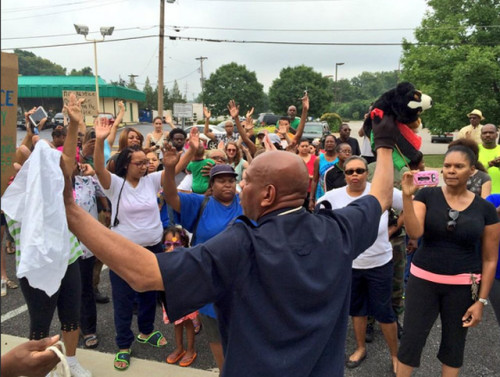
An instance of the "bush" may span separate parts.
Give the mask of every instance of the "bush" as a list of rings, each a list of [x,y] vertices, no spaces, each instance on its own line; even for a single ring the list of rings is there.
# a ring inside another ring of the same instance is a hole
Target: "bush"
[[[331,112],[333,113],[325,113],[321,116],[320,120],[322,121],[326,121],[328,124],[331,133],[332,132],[338,132],[342,123],[342,118],[336,113]]]

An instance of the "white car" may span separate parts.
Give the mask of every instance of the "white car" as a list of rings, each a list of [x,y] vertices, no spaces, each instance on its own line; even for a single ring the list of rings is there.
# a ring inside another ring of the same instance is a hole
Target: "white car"
[[[195,125],[184,128],[185,132],[189,135],[190,132],[193,127],[197,127],[200,134],[200,139],[204,140],[207,144],[207,148],[210,149],[217,149],[217,143],[209,138],[203,133],[204,129],[204,125]],[[210,131],[216,135],[225,135],[226,133],[225,129],[220,127],[217,125],[209,125],[209,127]]]

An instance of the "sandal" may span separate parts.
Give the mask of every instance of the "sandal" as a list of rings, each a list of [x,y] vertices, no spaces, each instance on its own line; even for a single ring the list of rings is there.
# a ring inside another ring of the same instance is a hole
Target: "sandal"
[[[114,361],[114,367],[116,370],[123,371],[127,369],[130,365],[130,359],[131,351],[130,349],[126,351],[120,351],[116,353]],[[122,362],[126,364],[127,365],[123,367],[119,367],[115,364],[118,362]]]
[[[137,341],[141,343],[146,344],[146,343],[154,347],[160,348],[164,347],[168,344],[167,343],[163,344],[160,344],[160,340],[165,339],[163,335],[162,335],[160,331],[156,331],[152,333],[151,333],[148,338],[144,339],[140,337],[140,334],[136,336]]]
[[[193,363],[197,356],[197,354],[198,353],[194,352],[191,357],[187,358],[189,357],[184,356],[179,363],[179,366],[183,367],[187,367],[191,365]]]
[[[91,334],[83,336],[84,346],[87,349],[95,349],[99,344],[99,340],[96,334]]]
[[[9,279],[7,279],[6,283],[7,287],[11,289],[15,289],[18,288],[18,284],[17,284],[13,281]]]
[[[6,253],[9,254],[13,254],[17,251],[16,250],[15,246],[11,243],[10,244],[6,244],[5,249],[6,249]]]
[[[171,354],[167,356],[166,361],[169,364],[174,364],[178,362],[186,353],[186,351],[185,350],[176,354],[175,355],[175,351],[171,353]]]

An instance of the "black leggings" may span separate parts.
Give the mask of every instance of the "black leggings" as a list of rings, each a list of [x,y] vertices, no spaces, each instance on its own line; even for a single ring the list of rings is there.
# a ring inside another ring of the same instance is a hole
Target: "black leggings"
[[[463,359],[467,329],[462,326],[462,318],[469,307],[473,304],[470,285],[451,285],[435,283],[418,278],[410,274],[406,291],[403,333],[397,358],[403,363],[412,367],[419,367],[421,354],[429,333],[438,315],[440,315],[442,328],[441,342],[437,357],[443,364],[455,368],[460,368],[463,363]]]
[[[38,340],[49,336],[50,327],[56,306],[61,324],[61,330],[67,332],[79,329],[80,304],[81,298],[81,285],[79,263],[76,261],[68,266],[67,270],[61,282],[61,285],[58,291],[50,297],[42,290],[30,286],[26,277],[19,280],[23,295],[27,304],[30,318],[30,329],[29,340]]]

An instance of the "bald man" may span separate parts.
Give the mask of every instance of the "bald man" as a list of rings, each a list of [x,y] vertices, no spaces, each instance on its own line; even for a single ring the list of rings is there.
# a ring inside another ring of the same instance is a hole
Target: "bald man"
[[[94,254],[138,291],[165,290],[167,315],[172,321],[198,309],[207,303],[214,302],[217,311],[225,359],[221,376],[330,376],[344,376],[344,350],[347,325],[352,261],[376,240],[381,213],[389,208],[392,198],[393,166],[392,162],[393,132],[392,128],[375,132],[378,160],[370,194],[339,210],[322,210],[312,215],[302,207],[308,189],[308,172],[301,158],[291,153],[279,151],[267,152],[256,157],[247,169],[240,198],[246,216],[241,216],[223,232],[206,242],[191,248],[155,255],[106,228],[73,203],[68,165],[72,155],[66,151],[64,168],[66,181],[64,196],[69,228]],[[164,150],[164,166],[178,158],[175,150],[166,146]],[[191,137],[193,147],[199,141]]]

